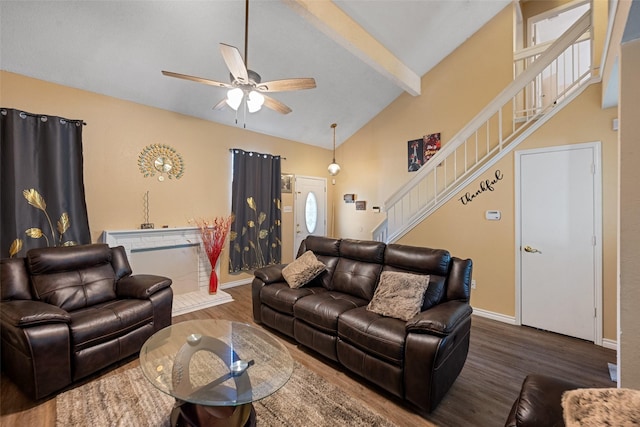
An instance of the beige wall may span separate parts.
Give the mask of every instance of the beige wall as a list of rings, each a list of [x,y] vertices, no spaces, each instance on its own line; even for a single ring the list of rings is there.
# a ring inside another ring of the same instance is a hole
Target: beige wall
[[[226,126],[130,102],[46,82],[7,72],[0,72],[0,103],[3,107],[19,109],[34,113],[52,115],[84,120],[83,141],[85,185],[89,221],[93,241],[98,241],[103,230],[136,229],[144,222],[143,195],[149,190],[150,220],[158,228],[164,225],[171,227],[188,226],[191,218],[226,215],[230,214],[231,160],[230,147],[280,155],[288,159],[282,161],[282,172],[327,178],[326,166],[331,160],[331,151],[292,141],[271,137],[234,127]],[[154,178],[144,178],[137,166],[138,155],[145,146],[156,143],[170,145],[182,155],[186,166],[184,177],[160,182]],[[293,258],[293,214],[283,212],[283,260],[288,261]],[[248,275],[229,275],[227,271],[228,257],[225,249],[221,262],[221,283],[248,277]],[[292,194],[283,194],[283,206],[291,206],[293,202]],[[332,197],[332,189],[329,184],[328,197]]]
[[[466,191],[474,192],[479,186],[480,179],[473,183],[450,201],[434,215],[423,222],[399,242],[404,243],[446,248],[456,256],[473,258],[474,264],[474,277],[477,282],[477,289],[472,292],[472,303],[474,307],[510,316],[515,316],[515,260],[517,254],[515,250],[514,154],[509,154],[488,171],[482,179],[491,178],[495,170],[500,170],[505,178],[495,185],[495,191],[484,193],[463,207],[458,199]],[[600,108],[600,84],[594,84],[517,148],[519,150],[597,141],[602,141],[603,207],[603,337],[612,340],[616,340],[617,202],[617,133],[611,130],[612,120],[618,115],[615,108],[604,110]],[[485,210],[501,210],[502,217],[501,221],[485,221],[484,216]]]
[[[352,205],[337,202],[336,226],[341,236],[370,239],[372,230],[385,216],[371,212],[370,205],[383,206],[384,200],[412,176],[407,170],[407,141],[429,133],[441,132],[443,145],[512,80],[512,54],[513,18],[511,6],[507,8],[473,36],[422,79],[422,96],[414,98],[404,94],[338,149],[339,161],[343,167],[335,194],[356,193],[359,199],[367,200],[369,211],[356,212]],[[477,288],[472,295],[473,307],[510,317],[516,316],[515,285],[514,158],[513,154],[505,157],[481,178],[491,178],[498,168],[504,176],[492,192],[486,192],[467,205],[462,205],[457,196],[401,239],[399,243],[449,249],[455,256],[473,259]],[[603,165],[603,334],[605,339],[616,340],[616,256],[617,134],[611,130],[612,120],[618,115],[615,109],[601,110],[600,84],[592,86],[530,137],[519,149],[602,141]],[[501,210],[502,221],[485,221],[485,210]],[[475,192],[479,186],[480,178],[463,191]]]
[[[622,45],[620,61],[620,181],[620,304],[619,367],[620,371],[619,384],[623,387],[640,389],[640,326],[640,311],[638,307],[640,302],[640,244],[640,193],[637,186],[640,181],[640,152],[639,148],[640,122],[640,81],[637,74],[640,69],[640,39]]]
[[[512,53],[513,11],[510,5],[478,32],[422,78],[422,94],[416,98],[404,93],[380,114],[338,148],[336,157],[343,169],[338,177],[335,190],[338,197],[346,193],[355,193],[358,200],[367,200],[367,212],[355,211],[355,205],[336,201],[336,233],[343,237],[366,239],[371,237],[372,229],[385,217],[372,211],[372,206],[382,206],[386,198],[413,175],[407,171],[407,141],[419,138],[426,134],[440,133],[443,145],[451,138],[512,80]]]

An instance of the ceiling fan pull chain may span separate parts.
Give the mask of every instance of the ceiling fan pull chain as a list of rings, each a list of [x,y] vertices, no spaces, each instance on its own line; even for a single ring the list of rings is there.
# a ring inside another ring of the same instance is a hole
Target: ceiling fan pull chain
[[[244,119],[243,122],[243,128],[246,129],[246,125],[247,109],[247,102],[244,102],[243,105],[244,105],[243,112]]]

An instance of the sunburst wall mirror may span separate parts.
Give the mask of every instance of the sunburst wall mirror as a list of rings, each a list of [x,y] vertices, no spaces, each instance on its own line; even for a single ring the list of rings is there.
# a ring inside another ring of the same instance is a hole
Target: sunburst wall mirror
[[[170,179],[174,178],[179,179],[182,177],[185,168],[182,156],[173,148],[167,145],[161,144],[152,144],[143,148],[139,155],[138,162],[141,173],[146,177],[153,177],[158,175],[158,180],[162,182],[167,177]]]

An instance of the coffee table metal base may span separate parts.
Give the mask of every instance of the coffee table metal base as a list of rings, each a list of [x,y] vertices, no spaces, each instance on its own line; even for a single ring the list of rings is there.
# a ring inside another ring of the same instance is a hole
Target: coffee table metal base
[[[207,426],[216,427],[256,427],[256,415],[254,407],[251,403],[237,406],[209,406],[199,405],[187,402],[177,402],[171,414],[171,427],[203,427]]]

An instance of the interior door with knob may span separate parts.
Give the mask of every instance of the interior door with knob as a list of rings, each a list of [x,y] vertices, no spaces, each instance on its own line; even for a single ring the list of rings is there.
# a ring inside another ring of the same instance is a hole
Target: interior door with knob
[[[519,233],[520,315],[522,324],[595,342],[601,331],[600,321],[601,315],[601,244],[600,147],[599,143],[591,143],[516,152],[516,176],[520,178],[515,188],[518,193],[517,224]]]
[[[295,199],[295,209],[294,216],[295,220],[294,229],[294,259],[302,241],[309,235],[326,236],[326,188],[327,182],[325,178],[296,176],[294,193]]]

